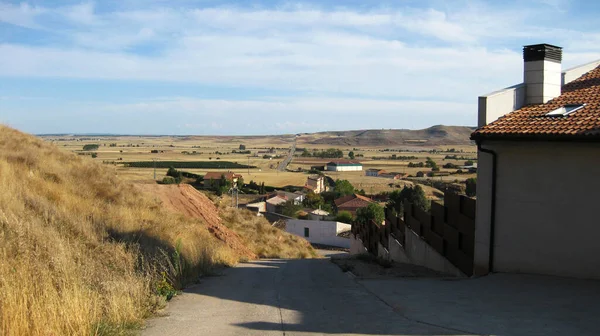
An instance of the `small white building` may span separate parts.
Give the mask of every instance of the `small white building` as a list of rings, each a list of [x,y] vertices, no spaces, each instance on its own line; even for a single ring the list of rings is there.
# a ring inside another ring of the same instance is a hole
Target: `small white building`
[[[289,219],[286,223],[286,231],[290,233],[304,238],[311,243],[346,248],[350,248],[350,239],[345,234],[342,238],[340,234],[346,233],[351,230],[351,225],[339,222],[331,221],[309,220]]]
[[[325,218],[329,216],[329,212],[326,211],[321,209],[316,209],[310,213],[310,218],[313,220],[325,220]]]
[[[338,160],[336,161],[332,161],[327,163],[326,166],[326,170],[331,171],[362,171],[363,167],[361,163],[357,161],[345,160]]]

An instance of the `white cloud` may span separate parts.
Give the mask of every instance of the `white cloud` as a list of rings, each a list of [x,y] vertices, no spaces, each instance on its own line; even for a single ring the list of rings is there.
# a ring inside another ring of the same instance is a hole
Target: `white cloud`
[[[398,111],[414,110],[424,114],[432,112],[457,116],[469,113],[474,120],[476,96],[519,82],[522,77],[521,44],[550,41],[565,47],[564,63],[566,67],[600,58],[600,32],[578,30],[578,26],[555,26],[566,20],[554,20],[552,25],[534,25],[536,17],[564,14],[553,6],[538,6],[533,10],[526,8],[498,8],[478,2],[459,1],[447,6],[412,8],[404,5],[366,10],[347,8],[328,9],[291,3],[278,8],[207,7],[195,8],[172,6],[159,0],[160,5],[134,10],[123,8],[113,11],[100,10],[100,2],[86,2],[73,6],[48,8],[0,3],[0,21],[33,29],[50,41],[42,46],[15,42],[0,42],[0,77],[65,78],[191,83],[215,87],[257,88],[278,91],[285,91],[285,95],[316,96],[324,98],[288,100],[281,98],[271,100],[197,100],[186,98],[162,101],[142,101],[132,105],[114,107],[120,109],[161,113],[170,109],[192,114],[201,112],[216,119],[222,114],[262,111],[283,114],[287,111],[300,111],[309,118],[325,112],[335,115],[375,111],[393,116]],[[281,127],[310,127],[292,119],[279,121]],[[363,98],[355,100],[340,97]]]
[[[41,25],[36,22],[36,18],[40,15],[46,12],[46,9],[42,8],[38,6],[31,6],[26,3],[22,3],[18,5],[14,5],[9,3],[4,3],[0,2],[0,22],[2,22],[19,26],[29,28],[41,28]]]

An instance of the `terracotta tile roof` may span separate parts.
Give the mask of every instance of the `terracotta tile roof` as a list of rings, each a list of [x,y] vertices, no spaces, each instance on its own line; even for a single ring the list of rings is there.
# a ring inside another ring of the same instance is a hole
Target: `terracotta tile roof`
[[[471,136],[471,140],[490,139],[524,139],[587,140],[600,140],[600,66],[562,87],[562,95],[544,104],[529,105],[508,114],[491,123],[476,130]],[[566,116],[545,116],[550,112],[567,105],[579,105],[585,103],[584,107]]]
[[[233,178],[238,178],[242,176],[231,172],[207,172],[204,176],[204,180],[221,179],[221,176],[226,176],[224,177],[228,180],[233,180]]]
[[[366,206],[370,203],[374,202],[374,201],[367,197],[361,195],[355,194],[351,194],[353,195],[348,195],[334,200],[335,205],[339,208],[340,207],[362,207]]]

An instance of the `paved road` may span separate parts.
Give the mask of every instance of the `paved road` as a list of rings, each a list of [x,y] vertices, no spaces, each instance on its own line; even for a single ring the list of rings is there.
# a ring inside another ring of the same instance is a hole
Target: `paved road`
[[[280,171],[285,171],[287,166],[292,161],[294,153],[295,153],[297,141],[297,137],[295,137],[294,140],[287,157],[280,163],[277,169]]]
[[[169,335],[320,335],[340,334],[345,335],[451,335],[464,333],[412,321],[403,317],[326,259],[314,260],[267,260],[242,264],[237,267],[226,270],[222,276],[207,278],[200,284],[173,300],[167,311],[168,316],[151,320],[143,334],[148,336]]]
[[[144,335],[345,335],[519,335],[527,336],[600,335],[600,326],[597,321],[600,314],[600,281],[584,280],[525,275],[497,274],[486,277],[451,281],[447,279],[411,279],[361,280],[352,278],[326,259],[312,260],[267,260],[243,264],[225,271],[222,276],[208,278],[173,301],[167,311],[168,316],[151,320]]]

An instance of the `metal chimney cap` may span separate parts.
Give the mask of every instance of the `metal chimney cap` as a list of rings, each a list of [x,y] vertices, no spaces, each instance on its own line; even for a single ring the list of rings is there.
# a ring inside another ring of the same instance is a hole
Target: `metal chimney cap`
[[[528,45],[523,47],[523,58],[525,62],[537,61],[546,60],[561,63],[562,59],[562,48],[554,45],[546,44],[537,44],[533,45]]]

